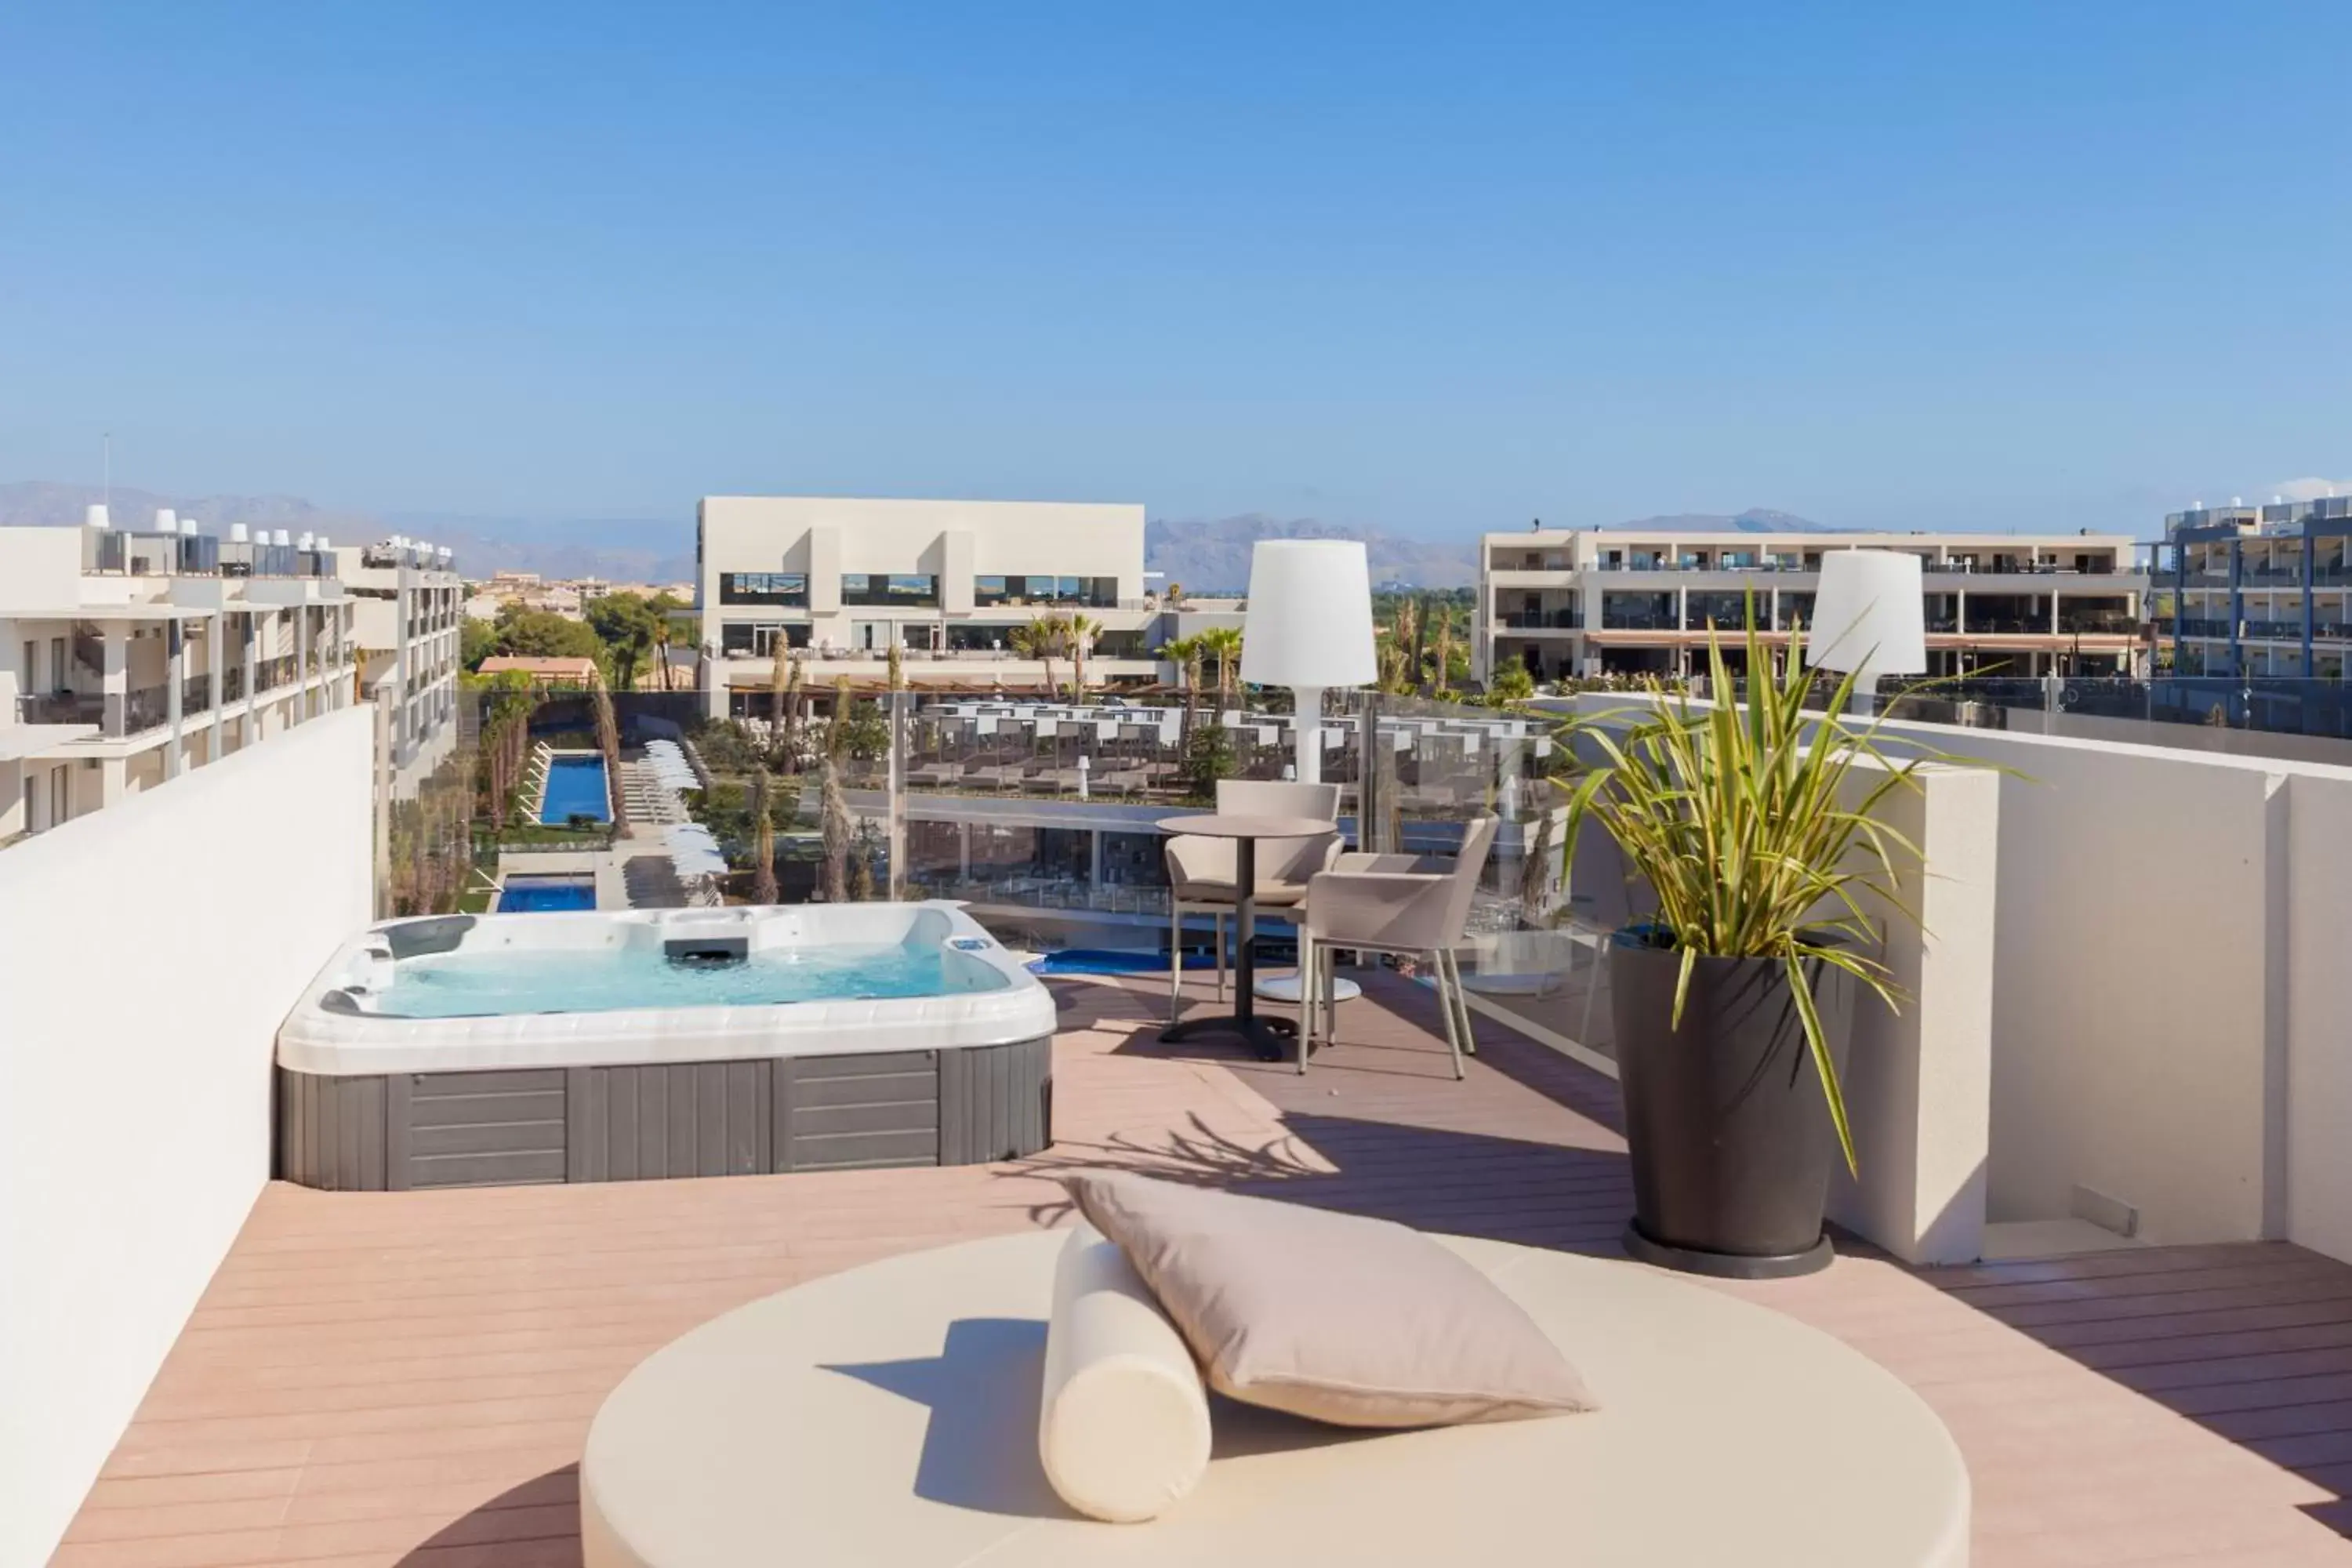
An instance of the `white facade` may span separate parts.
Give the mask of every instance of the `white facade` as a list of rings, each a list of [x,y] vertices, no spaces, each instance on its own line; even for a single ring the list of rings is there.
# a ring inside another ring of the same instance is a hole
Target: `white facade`
[[[1087,663],[1089,684],[1155,679],[1161,668],[1150,656],[1157,604],[1147,593],[1141,505],[869,500],[789,497],[707,497],[698,509],[697,597],[706,656],[702,684],[707,710],[714,718],[757,700],[769,689],[775,640],[810,651],[814,681],[847,675],[866,685],[883,673],[890,647],[901,647],[907,678],[919,689],[1043,689],[1044,665],[1011,656],[1012,632],[1040,615],[1081,614],[1099,626]],[[1055,680],[1069,679],[1066,659],[1056,661]]]
[[[370,915],[373,715],[352,709],[0,854],[0,1243],[7,1257],[0,1312],[0,1564],[45,1563],[270,1175],[272,1054],[278,1025],[317,968]]]
[[[0,846],[112,804],[354,701],[352,611],[326,552],[298,543],[200,535],[162,513],[146,532],[105,528],[0,528]]]
[[[1705,657],[1708,624],[1738,628],[1750,590],[1766,642],[1777,643],[1809,616],[1823,552],[1853,548],[1906,552],[1922,557],[1931,673],[2028,677],[2056,673],[2128,675],[2139,671],[2148,577],[2133,569],[2133,541],[2124,535],[2025,534],[1815,533],[1539,530],[1483,536],[1474,640],[1475,674],[1484,681],[1507,662],[1523,662],[1539,680],[1616,671],[1682,674]]]
[[[365,661],[363,685],[372,698],[389,689],[393,693],[394,767],[405,767],[421,751],[430,747],[455,718],[461,632],[467,590],[446,550],[401,538],[362,547],[340,547],[333,552],[336,570],[353,607],[353,637]]]

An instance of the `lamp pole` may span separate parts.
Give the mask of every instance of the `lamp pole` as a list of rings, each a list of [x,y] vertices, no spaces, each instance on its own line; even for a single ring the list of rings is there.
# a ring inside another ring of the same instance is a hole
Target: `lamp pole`
[[[1297,752],[1296,772],[1298,782],[1313,784],[1321,782],[1320,765],[1322,747],[1320,743],[1323,687],[1299,687],[1294,689],[1296,702]]]

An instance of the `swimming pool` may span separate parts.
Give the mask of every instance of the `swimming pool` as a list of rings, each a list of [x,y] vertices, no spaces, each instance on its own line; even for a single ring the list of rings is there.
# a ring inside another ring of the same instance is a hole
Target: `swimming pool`
[[[387,922],[364,931],[332,958],[278,1032],[278,1173],[290,1181],[341,1190],[626,1179],[988,1161],[1036,1152],[1050,1141],[1052,996],[958,905],[942,902],[444,916]]]
[[[610,797],[606,781],[604,758],[599,753],[555,753],[550,761],[539,819],[541,825],[563,826],[579,817],[600,823],[611,821]]]
[[[510,875],[502,881],[497,904],[499,913],[544,912],[564,910],[587,910],[595,908],[595,890],[593,876],[542,875]]]

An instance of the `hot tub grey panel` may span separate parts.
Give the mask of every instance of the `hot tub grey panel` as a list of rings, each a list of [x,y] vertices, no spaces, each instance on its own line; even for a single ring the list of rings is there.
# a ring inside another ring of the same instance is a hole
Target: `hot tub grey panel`
[[[968,1054],[961,1049],[940,1052],[881,1053],[777,1058],[772,1065],[776,1125],[786,1131],[776,1168],[782,1171],[941,1164],[940,1078],[941,1058]],[[981,1047],[986,1054],[1015,1047]]]
[[[1050,1038],[998,1046],[919,1052],[801,1057],[698,1063],[476,1071],[337,1078],[279,1070],[278,1164],[285,1180],[341,1191],[646,1179],[992,1161],[1034,1152],[1050,1142]]]
[[[756,1173],[775,1169],[768,1079],[773,1064],[765,1060],[568,1068],[568,1181],[587,1182]]]
[[[1042,1149],[1050,1142],[1051,1038],[978,1051],[942,1051],[938,1070],[940,1164],[964,1164],[1013,1158]]]

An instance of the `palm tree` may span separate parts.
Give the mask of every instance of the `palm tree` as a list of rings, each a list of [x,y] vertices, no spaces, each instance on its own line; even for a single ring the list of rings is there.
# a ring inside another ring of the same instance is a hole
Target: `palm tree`
[[[1236,677],[1243,649],[1244,633],[1240,627],[1212,627],[1200,634],[1204,654],[1215,658],[1218,672],[1217,688],[1220,708],[1228,707],[1234,701],[1237,685]]]
[[[1199,637],[1174,638],[1160,647],[1159,657],[1176,664],[1179,668],[1179,681],[1184,690],[1184,703],[1188,720],[1197,709],[1202,655]]]
[[[783,731],[786,700],[792,687],[793,673],[788,640],[780,629],[772,640],[771,698],[771,723],[780,736]]]
[[[751,807],[754,821],[752,903],[765,905],[779,902],[778,888],[774,871],[775,852],[771,776],[765,766],[755,769],[751,794]]]
[[[1443,699],[1450,691],[1450,673],[1454,651],[1453,634],[1453,617],[1449,610],[1441,608],[1437,631],[1436,652],[1436,672],[1433,694]]]
[[[1052,698],[1055,691],[1053,662],[1060,649],[1060,627],[1054,617],[1039,616],[1031,619],[1026,625],[1012,628],[1007,639],[1013,651],[1023,658],[1039,660],[1043,664],[1047,698]]]
[[[1074,667],[1074,700],[1082,704],[1086,700],[1085,660],[1093,638],[1104,629],[1102,623],[1081,613],[1075,612],[1063,618],[1062,630]]]

